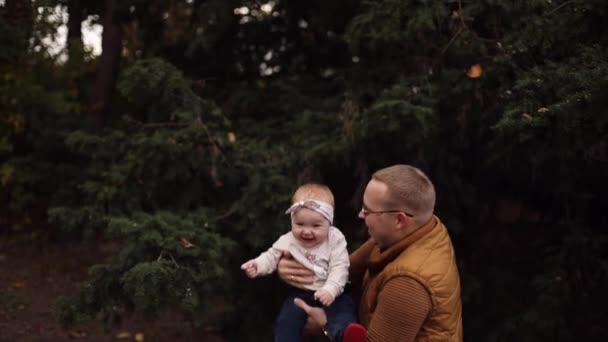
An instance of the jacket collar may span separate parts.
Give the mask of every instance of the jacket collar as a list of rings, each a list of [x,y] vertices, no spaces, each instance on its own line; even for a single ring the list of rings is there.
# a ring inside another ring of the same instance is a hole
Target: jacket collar
[[[377,273],[383,270],[385,266],[399,256],[403,251],[426,235],[436,227],[438,226],[438,220],[434,215],[429,221],[421,227],[384,250],[380,250],[379,246],[375,246],[372,251],[368,263],[368,268],[371,274]]]

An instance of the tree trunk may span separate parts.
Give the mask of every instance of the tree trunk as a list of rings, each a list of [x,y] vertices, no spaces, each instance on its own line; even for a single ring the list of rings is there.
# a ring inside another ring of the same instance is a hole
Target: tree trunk
[[[32,35],[34,22],[34,10],[31,1],[15,0],[5,0],[4,7],[0,7],[0,13],[2,20],[6,23],[8,32],[6,32],[4,38],[8,38],[7,41],[2,43],[3,49],[10,49],[9,53],[5,53],[8,64],[15,65],[20,65],[26,60],[25,56],[28,54],[29,42]]]
[[[77,58],[82,58],[83,48],[83,44],[81,27],[85,17],[85,10],[81,0],[70,0],[68,3],[68,11],[69,17],[67,25],[68,29],[67,42],[68,54],[70,59]]]
[[[96,72],[96,79],[91,96],[90,105],[90,118],[95,128],[100,129],[105,125],[109,112],[111,98],[115,85],[118,73],[122,44],[123,31],[116,12],[117,4],[117,0],[105,0],[105,13],[102,22],[103,26],[102,45],[102,53],[99,59]]]

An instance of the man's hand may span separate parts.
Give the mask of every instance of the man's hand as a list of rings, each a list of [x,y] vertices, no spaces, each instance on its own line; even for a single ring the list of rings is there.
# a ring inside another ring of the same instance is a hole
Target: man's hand
[[[241,268],[246,274],[249,278],[255,278],[258,274],[257,267],[257,263],[253,260],[249,260],[241,265]]]
[[[312,307],[307,304],[303,300],[299,298],[295,298],[294,303],[304,311],[308,315],[308,319],[306,325],[304,329],[305,334],[314,336],[318,335],[322,335],[324,328],[327,324],[327,317],[325,312],[323,308],[317,307]]]
[[[304,288],[304,286],[312,284],[314,281],[314,273],[310,270],[305,267],[293,258],[289,252],[285,251],[282,256],[278,263],[277,272],[281,280],[294,287],[300,288]]]
[[[328,306],[332,304],[334,300],[334,297],[327,291],[323,289],[318,289],[314,294],[314,298],[316,299],[325,306]]]

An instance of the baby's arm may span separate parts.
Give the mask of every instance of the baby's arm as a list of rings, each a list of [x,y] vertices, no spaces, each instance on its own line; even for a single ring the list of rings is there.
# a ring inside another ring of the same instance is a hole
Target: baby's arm
[[[253,278],[257,277],[258,273],[258,269],[257,264],[255,260],[249,260],[241,265],[241,268],[246,274],[249,278]]]
[[[335,297],[328,291],[321,288],[314,293],[314,298],[316,299],[325,306],[328,306],[332,304],[335,299]]]
[[[273,246],[256,258],[256,259],[252,260],[257,265],[257,271],[258,275],[267,275],[272,273],[276,270],[278,262],[282,254],[282,250],[278,249]]]
[[[344,236],[339,230],[335,229],[331,234],[330,240],[331,252],[329,260],[328,273],[328,277],[326,282],[321,289],[315,292],[315,297],[323,304],[327,306],[331,304],[343,291],[348,278],[349,258],[346,241]]]
[[[246,273],[248,277],[253,278],[258,276],[267,275],[272,273],[276,270],[278,262],[282,255],[282,251],[286,240],[284,235],[279,238],[267,251],[261,254],[255,259],[250,260],[245,263],[241,265],[241,269]]]

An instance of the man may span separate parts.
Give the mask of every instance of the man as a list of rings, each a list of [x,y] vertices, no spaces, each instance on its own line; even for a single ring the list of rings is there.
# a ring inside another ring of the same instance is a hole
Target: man
[[[435,192],[433,184],[423,172],[409,165],[396,165],[379,170],[373,174],[364,192],[363,205],[358,217],[365,220],[370,239],[350,255],[350,279],[359,303],[359,319],[367,331],[367,341],[462,341],[462,326],[460,281],[453,247],[446,228],[434,214]],[[294,261],[284,257],[279,264],[279,274],[284,281],[295,287],[312,282],[312,274]],[[295,301],[317,324],[324,325],[326,319],[322,310],[308,306],[302,301]]]

